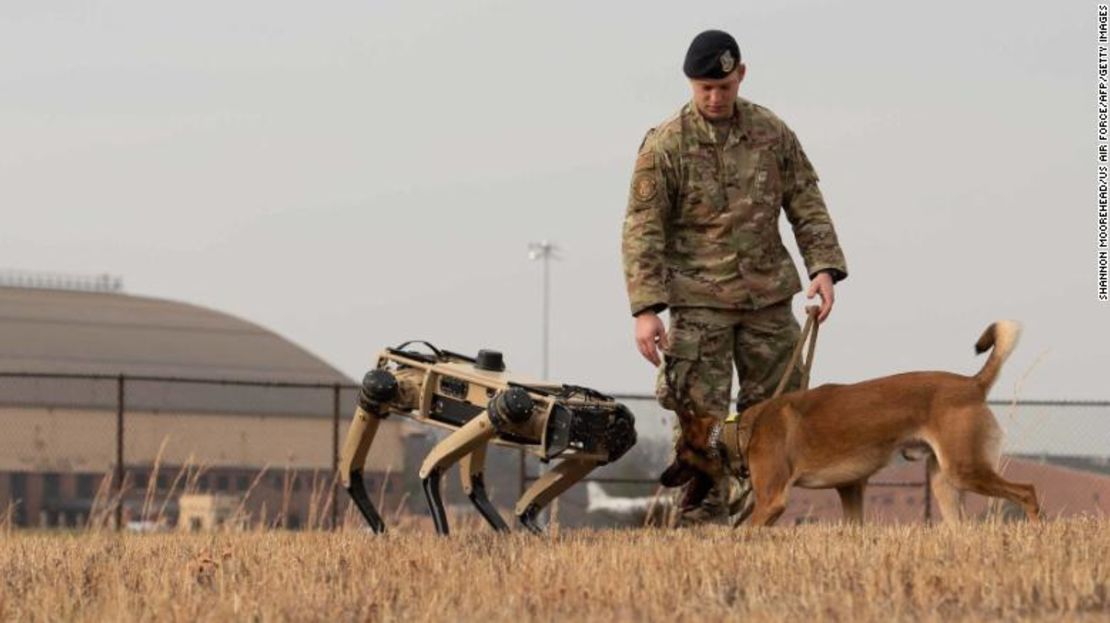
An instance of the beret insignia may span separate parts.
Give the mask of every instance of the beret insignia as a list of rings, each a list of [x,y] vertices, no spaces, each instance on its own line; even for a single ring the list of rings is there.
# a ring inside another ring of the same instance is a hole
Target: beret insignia
[[[726,49],[719,59],[721,68],[724,73],[730,73],[735,66],[736,61],[734,57],[732,56],[731,51]]]

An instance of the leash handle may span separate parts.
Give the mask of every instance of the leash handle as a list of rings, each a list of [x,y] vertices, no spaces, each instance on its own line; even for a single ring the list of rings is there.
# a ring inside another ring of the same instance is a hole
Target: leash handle
[[[807,306],[805,309],[807,318],[791,356],[790,361],[772,397],[777,397],[782,394],[789,379],[798,364],[803,346],[808,342],[807,356],[801,367],[802,376],[800,389],[807,389],[815,350],[818,323],[815,321],[820,308],[816,306]]]
[[[819,306],[806,306],[807,318],[807,322],[812,322],[812,327],[806,357],[803,366],[803,373],[801,381],[800,389],[808,389],[810,377],[810,373],[814,357],[818,331],[820,324],[816,319],[820,310]]]

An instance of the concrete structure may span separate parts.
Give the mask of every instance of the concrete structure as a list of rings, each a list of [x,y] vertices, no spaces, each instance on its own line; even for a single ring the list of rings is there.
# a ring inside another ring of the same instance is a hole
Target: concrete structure
[[[354,382],[304,349],[260,326],[226,314],[188,304],[116,293],[0,287],[0,372],[124,375],[124,417],[125,515],[132,520],[161,513],[175,519],[180,493],[249,495],[245,507],[256,520],[293,527],[327,524],[332,483],[334,385]],[[0,378],[0,517],[9,513],[18,526],[78,525],[109,505],[113,489],[102,480],[115,472],[119,385],[118,380]],[[401,426],[388,420],[380,433],[366,470],[387,497],[399,492],[404,462]],[[157,381],[148,377],[196,378],[322,384],[321,388],[266,387]],[[341,435],[353,410],[355,392],[340,391]],[[346,495],[339,496],[341,511],[347,504]]]
[[[239,496],[235,496],[223,494],[182,494],[179,499],[179,512],[177,520],[177,528],[182,531],[210,531],[220,528],[233,518],[242,500]]]

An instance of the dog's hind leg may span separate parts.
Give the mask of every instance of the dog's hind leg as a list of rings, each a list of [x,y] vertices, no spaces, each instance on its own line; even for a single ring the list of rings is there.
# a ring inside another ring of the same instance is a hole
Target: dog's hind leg
[[[1008,500],[1022,507],[1028,519],[1035,522],[1040,520],[1040,510],[1034,487],[1028,484],[1016,483],[1004,479],[997,471],[1001,454],[1001,432],[993,415],[985,405],[970,413],[971,421],[981,423],[979,429],[972,429],[970,434],[960,437],[957,444],[969,444],[943,448],[941,460],[942,472],[949,482],[959,488],[984,495]],[[945,464],[946,457],[952,464]]]
[[[963,505],[962,492],[956,488],[950,483],[940,467],[936,455],[932,454],[928,457],[926,465],[932,494],[936,500],[942,517],[946,523],[957,523],[963,519]]]
[[[866,481],[862,480],[857,482],[837,487],[837,491],[842,505],[843,517],[845,521],[862,526],[863,520],[864,492],[866,485]]]
[[[963,483],[967,489],[983,495],[1007,499],[1023,508],[1029,521],[1036,522],[1040,521],[1040,509],[1036,497],[1035,489],[1031,484],[1015,483],[1007,480],[997,474],[991,466],[984,464],[975,466],[973,471],[962,476]]]

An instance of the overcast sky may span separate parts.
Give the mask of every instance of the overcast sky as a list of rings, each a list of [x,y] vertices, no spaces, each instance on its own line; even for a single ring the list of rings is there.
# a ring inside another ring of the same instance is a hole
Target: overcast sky
[[[1106,399],[1107,304],[1097,302],[1095,286],[1095,3],[1008,2],[543,2],[114,2],[5,0],[0,15],[0,268],[123,275],[127,292],[195,303],[238,315],[274,329],[357,378],[381,347],[417,337],[460,351],[499,347],[515,371],[540,375],[541,266],[527,258],[527,242],[550,239],[562,249],[552,268],[551,376],[618,392],[650,392],[655,372],[635,351],[618,252],[632,162],[642,135],[689,98],[680,63],[690,39],[706,27],[735,34],[749,69],[740,94],[773,110],[796,131],[815,166],[849,264],[850,278],[837,287],[837,307],[821,332],[814,382],[858,380],[911,369],[978,370],[971,345],[991,320],[1021,319],[1026,331],[993,396],[1008,399],[1024,374],[1023,398]]]

